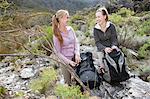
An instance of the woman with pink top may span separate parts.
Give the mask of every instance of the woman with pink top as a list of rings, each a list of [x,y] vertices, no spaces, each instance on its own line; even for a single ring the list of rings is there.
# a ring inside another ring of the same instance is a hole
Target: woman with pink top
[[[78,65],[81,59],[80,58],[79,48],[79,44],[74,31],[72,27],[67,25],[67,22],[69,18],[69,14],[67,10],[58,10],[54,16],[53,15],[52,20],[53,34],[54,32],[53,38],[54,46],[56,50],[56,52],[61,60],[65,62],[67,64],[72,65],[70,66],[75,67],[77,63]],[[62,67],[62,72],[65,80],[65,84],[66,82],[69,86],[71,83],[71,75],[67,69],[63,66]],[[75,61],[72,61],[72,58],[75,57]]]

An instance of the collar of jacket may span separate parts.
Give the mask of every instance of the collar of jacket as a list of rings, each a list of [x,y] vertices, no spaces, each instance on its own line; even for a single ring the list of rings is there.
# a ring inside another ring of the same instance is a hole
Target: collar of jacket
[[[95,28],[101,30],[101,26],[97,23],[95,26]],[[109,21],[107,21],[106,26],[107,29],[110,25],[112,23]]]

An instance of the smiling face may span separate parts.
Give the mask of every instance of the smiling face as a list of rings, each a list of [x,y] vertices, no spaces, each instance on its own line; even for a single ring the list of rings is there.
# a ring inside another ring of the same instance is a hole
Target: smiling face
[[[96,23],[101,24],[105,22],[106,22],[106,15],[103,15],[102,11],[98,11],[100,12],[96,12]]]
[[[65,13],[59,20],[60,24],[67,26],[67,24],[69,17],[69,13]]]

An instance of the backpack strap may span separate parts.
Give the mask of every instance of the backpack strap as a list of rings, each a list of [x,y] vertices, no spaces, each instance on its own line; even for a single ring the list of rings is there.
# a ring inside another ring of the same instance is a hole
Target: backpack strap
[[[121,72],[122,70],[122,68],[125,61],[125,59],[124,55],[122,51],[119,52],[121,53],[118,61],[118,62],[120,69]]]
[[[119,72],[117,69],[117,65],[114,60],[110,57],[108,53],[104,53],[106,54],[104,56],[107,61],[114,67],[117,72]]]

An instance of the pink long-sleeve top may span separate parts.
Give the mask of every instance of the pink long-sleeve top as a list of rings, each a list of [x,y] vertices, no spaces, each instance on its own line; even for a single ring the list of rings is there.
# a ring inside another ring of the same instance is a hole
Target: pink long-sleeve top
[[[68,35],[66,37],[66,34],[62,32],[61,34],[63,38],[63,45],[60,46],[60,43],[57,37],[53,35],[53,41],[55,49],[57,54],[65,63],[69,64],[69,62],[73,57],[75,54],[79,54],[77,55],[81,54],[79,52],[79,43],[76,36],[74,31],[72,27],[71,26],[67,26]]]

